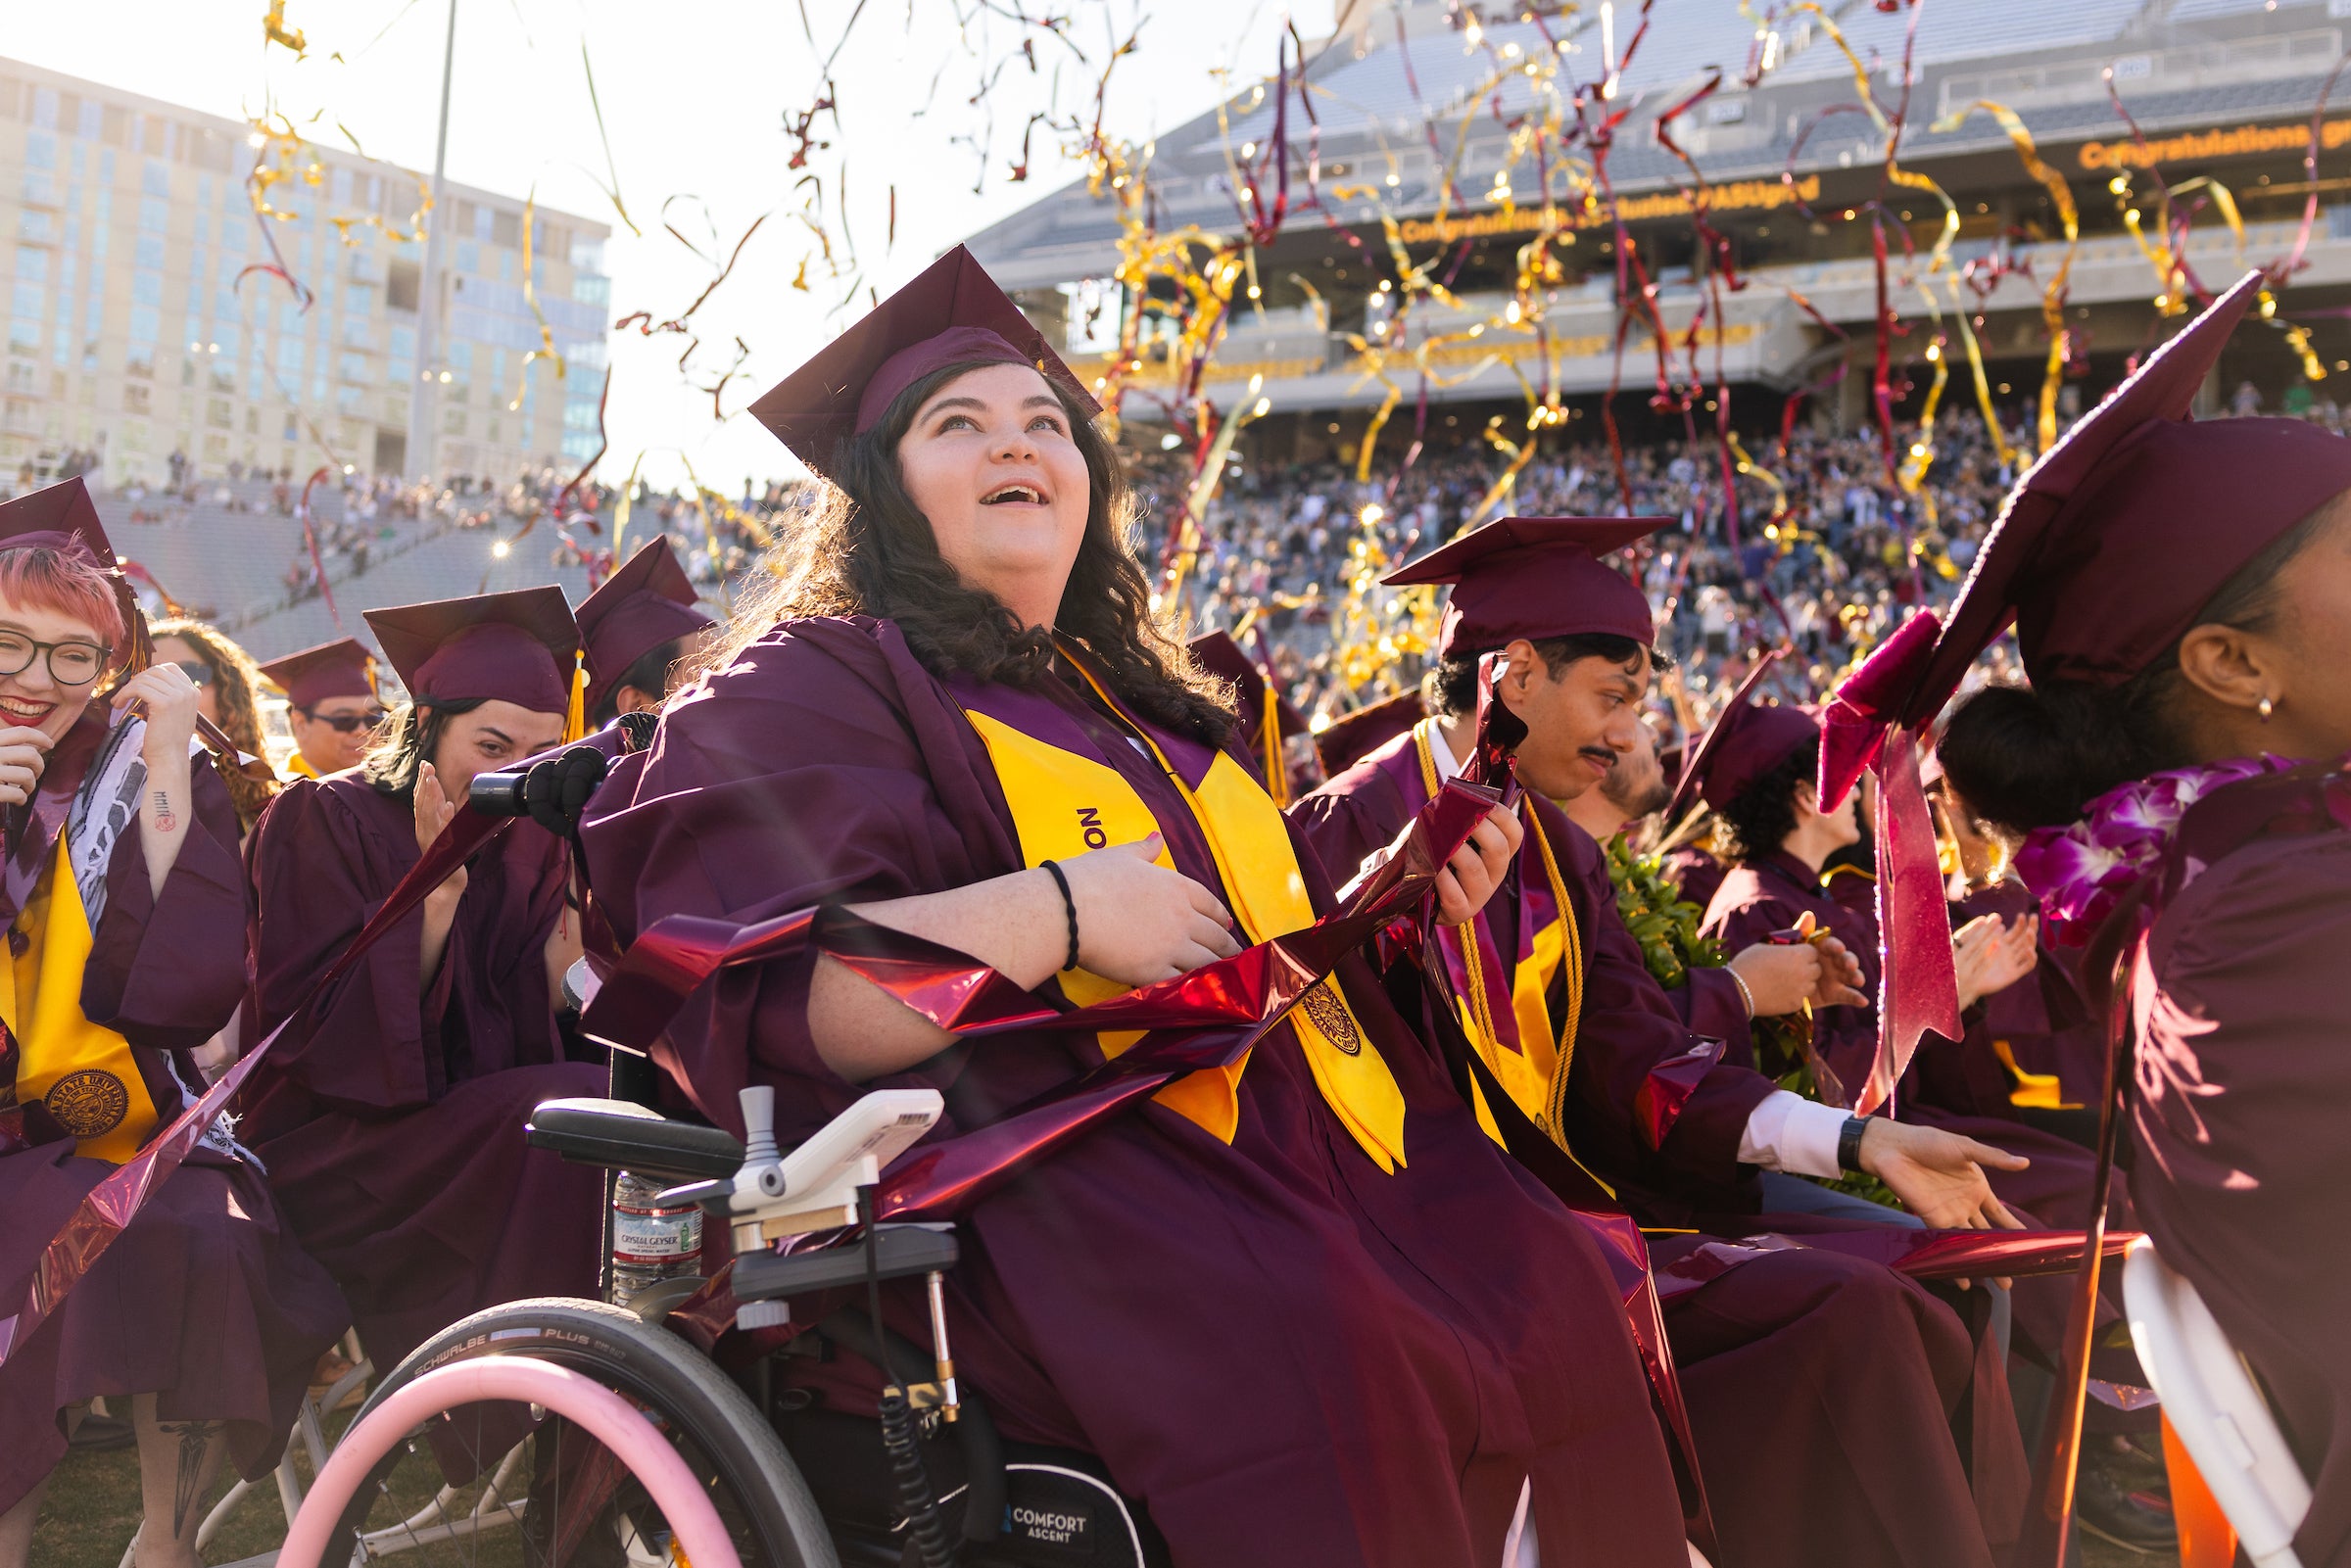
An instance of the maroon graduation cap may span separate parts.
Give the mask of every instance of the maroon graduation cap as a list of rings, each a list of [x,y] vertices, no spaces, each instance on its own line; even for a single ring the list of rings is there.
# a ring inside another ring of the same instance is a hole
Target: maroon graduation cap
[[[1915,726],[1941,710],[1977,657],[2013,622],[2030,678],[2117,686],[2150,665],[2191,628],[2199,611],[2231,577],[2316,508],[2351,487],[2351,441],[2303,420],[2273,417],[2195,421],[2188,414],[2196,393],[2263,282],[2251,271],[2163,346],[2031,467],[2008,496],[1899,718]]]
[[[751,404],[750,412],[812,469],[827,475],[842,440],[877,426],[900,394],[933,371],[953,364],[1019,363],[1032,365],[1075,395],[1090,417],[1100,405],[1014,302],[992,280],[965,246],[957,245]]]
[[[1655,639],[1655,619],[1643,591],[1602,557],[1672,523],[1669,518],[1511,517],[1504,517],[1456,539],[1381,579],[1388,586],[1453,584],[1440,631],[1438,656],[1484,651],[1521,638],[1536,640],[1581,635],[1616,635],[1649,646]]]
[[[130,647],[114,651],[126,657],[122,668],[129,673],[145,668],[153,656],[146,627],[133,587],[116,555],[82,478],[77,476],[0,503],[0,547],[45,547],[85,559],[107,575],[113,587]]]
[[[306,712],[321,702],[342,696],[376,698],[375,660],[365,645],[354,639],[348,638],[301,650],[261,666],[262,673],[285,691],[292,707]]]
[[[1410,732],[1425,713],[1417,690],[1409,690],[1337,717],[1314,738],[1326,777],[1334,778],[1398,736]]]
[[[1696,796],[1717,811],[1821,733],[1816,719],[1800,707],[1757,703],[1753,694],[1780,657],[1776,649],[1758,660],[1687,758],[1664,819],[1677,820]]]
[[[477,699],[509,701],[532,711],[566,715],[567,739],[576,737],[585,679],[578,628],[560,588],[546,587],[366,611],[364,616],[415,703]]]
[[[576,620],[585,646],[590,682],[585,697],[592,713],[632,666],[648,652],[676,640],[696,635],[716,623],[698,608],[698,594],[676,558],[666,534],[645,544],[577,607]]]

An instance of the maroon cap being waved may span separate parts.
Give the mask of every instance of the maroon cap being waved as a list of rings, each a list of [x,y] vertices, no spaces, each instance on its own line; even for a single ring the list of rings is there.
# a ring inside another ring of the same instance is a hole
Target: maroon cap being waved
[[[923,377],[946,365],[999,362],[1032,365],[1075,395],[1089,418],[1100,406],[1015,303],[989,277],[967,249],[959,244],[750,405],[750,412],[812,469],[828,474],[840,441],[878,426],[895,399]]]
[[[260,666],[262,673],[285,692],[292,707],[308,711],[321,702],[338,697],[375,698],[374,657],[362,643],[346,637],[335,641],[308,648]]]
[[[1903,719],[1914,725],[1935,715],[1976,658],[2013,621],[2027,673],[2034,680],[2119,686],[2149,666],[2194,625],[2198,613],[2231,577],[2321,505],[2351,488],[2351,441],[2305,421],[2287,418],[2191,419],[2192,401],[2263,280],[2250,272],[2152,356],[2028,470],[2010,495],[1951,610]]]
[[[1654,618],[1643,591],[1600,558],[1672,523],[1666,518],[1511,517],[1504,517],[1456,539],[1381,579],[1388,586],[1454,584],[1440,628],[1439,657],[1496,649],[1516,639],[1539,640],[1581,635],[1623,636],[1645,646],[1654,641]]]
[[[588,709],[595,710],[640,658],[668,642],[699,634],[716,623],[699,609],[697,593],[675,557],[665,534],[644,545],[577,607],[576,620],[586,646],[590,681],[586,698]]]
[[[1718,811],[1819,735],[1818,722],[1802,708],[1756,702],[1753,693],[1779,658],[1776,650],[1756,662],[1689,757],[1666,814],[1668,822],[1681,816],[1694,796],[1700,798]]]
[[[547,587],[367,611],[364,616],[414,701],[504,700],[540,713],[568,714],[580,636],[561,589]]]

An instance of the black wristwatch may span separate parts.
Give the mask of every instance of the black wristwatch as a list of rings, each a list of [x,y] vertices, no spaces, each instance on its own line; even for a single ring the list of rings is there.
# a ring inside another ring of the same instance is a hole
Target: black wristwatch
[[[1844,1124],[1840,1132],[1837,1151],[1838,1164],[1842,1170],[1857,1174],[1865,1172],[1860,1157],[1861,1144],[1871,1118],[1860,1116],[1851,1116]]]

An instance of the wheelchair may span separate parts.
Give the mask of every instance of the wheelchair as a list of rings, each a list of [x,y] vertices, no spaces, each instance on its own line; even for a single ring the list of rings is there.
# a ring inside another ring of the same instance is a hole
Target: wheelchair
[[[732,1320],[698,1276],[662,1280],[625,1303],[552,1298],[504,1303],[449,1325],[380,1380],[322,1465],[277,1558],[281,1568],[365,1563],[396,1554],[416,1562],[550,1564],[581,1568],[1170,1568],[1170,1552],[1139,1500],[1123,1496],[1097,1456],[1003,1439],[981,1391],[956,1380],[945,1331],[943,1278],[958,1260],[952,1225],[873,1223],[870,1197],[883,1165],[921,1137],[941,1111],[935,1090],[874,1091],[790,1152],[775,1146],[772,1088],[742,1091],[748,1140],[651,1111],[659,1071],[644,1055],[613,1047],[609,1099],[547,1102],[524,1129],[535,1146],[605,1170],[604,1256],[610,1258],[613,1180],[620,1171],[676,1183],[659,1202],[704,1209],[704,1263],[732,1241]],[[604,773],[576,747],[472,782],[475,810],[549,820],[525,781],[556,781],[573,812]],[[879,1372],[885,1391],[877,1408],[836,1408],[792,1376],[798,1358],[851,1359]],[[883,1284],[924,1280],[934,1344],[916,1347],[882,1320]],[[567,976],[565,999],[575,1016],[594,987],[582,963]],[[626,750],[649,743],[649,727],[623,723]]]
[[[951,1226],[863,1223],[856,1214],[858,1187],[936,1118],[936,1096],[928,1090],[871,1094],[794,1151],[778,1152],[771,1136],[772,1089],[744,1090],[748,1147],[717,1128],[667,1118],[629,1099],[553,1101],[536,1108],[526,1135],[566,1160],[681,1182],[662,1201],[703,1205],[706,1238],[734,1237],[734,1324],[696,1310],[703,1278],[663,1280],[620,1306],[558,1298],[514,1302],[472,1314],[425,1342],[375,1387],[313,1486],[279,1561],[288,1568],[367,1562],[397,1552],[415,1562],[511,1562],[607,1568],[724,1564],[725,1553],[697,1544],[693,1528],[716,1529],[744,1568],[853,1568],[958,1563],[970,1568],[1168,1568],[1169,1552],[1140,1503],[1122,1495],[1095,1456],[1002,1439],[981,1391],[957,1384],[944,1341],[942,1279],[958,1258]],[[790,1378],[792,1357],[855,1357],[879,1370],[888,1388],[879,1410],[831,1408]],[[874,1318],[883,1282],[924,1279],[938,1342],[925,1350]],[[778,1254],[770,1240],[821,1238],[839,1229],[845,1242]],[[816,1298],[824,1316],[795,1322],[792,1311]]]

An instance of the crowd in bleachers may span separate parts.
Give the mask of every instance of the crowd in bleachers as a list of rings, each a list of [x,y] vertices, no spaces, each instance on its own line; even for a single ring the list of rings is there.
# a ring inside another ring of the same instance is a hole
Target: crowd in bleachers
[[[1429,550],[1476,515],[1665,515],[1679,520],[1641,550],[1646,588],[1674,613],[1664,635],[1693,692],[1704,692],[1753,645],[1788,643],[1824,677],[1877,640],[1911,604],[1945,602],[1963,578],[2009,484],[2035,449],[2029,404],[2005,407],[1999,446],[1972,406],[1943,414],[1914,490],[1895,476],[1920,439],[1915,424],[1896,424],[1890,445],[1874,427],[1840,432],[1800,423],[1785,446],[1765,435],[1748,438],[1751,467],[1726,488],[1722,450],[1712,435],[1625,446],[1621,473],[1604,442],[1577,439],[1543,451],[1487,505],[1511,458],[1478,441],[1414,456],[1384,449],[1366,480],[1349,463],[1234,461],[1212,500],[1186,591],[1191,620],[1203,630],[1251,625],[1306,711],[1334,717],[1359,701],[1332,655],[1330,616],[1349,599],[1359,545],[1390,565]],[[330,475],[308,498],[318,560],[299,530],[305,483],[288,469],[200,474],[174,462],[172,483],[100,493],[109,523],[126,523],[125,544],[188,606],[271,651],[282,639],[255,628],[321,599],[320,565],[330,588],[447,535],[490,531],[503,540],[532,539],[517,566],[548,564],[568,584],[600,567],[620,493],[545,467],[503,482],[483,475],[408,483],[395,476]],[[741,500],[637,487],[629,527],[633,537],[671,536],[688,575],[714,599],[803,515],[814,489],[802,479],[744,485]],[[1145,562],[1165,564],[1170,531],[1194,482],[1192,452],[1150,448],[1124,453],[1143,507],[1140,547]],[[2344,432],[2351,414],[2321,390],[2295,385],[2280,401],[2284,411]],[[2247,383],[2226,400],[2231,415],[2263,412],[2262,395]],[[227,546],[217,551],[180,550],[163,540],[189,533]],[[0,499],[36,488],[30,470],[0,482]],[[244,542],[259,539],[269,567],[258,572]],[[449,550],[478,574],[478,547]],[[436,581],[418,583],[418,596],[444,591]]]
[[[1745,441],[1753,468],[1727,490],[1720,448],[1712,435],[1625,447],[1622,484],[1605,442],[1576,440],[1536,455],[1485,515],[1663,515],[1678,521],[1643,546],[1641,564],[1653,601],[1674,612],[1661,633],[1693,692],[1708,690],[1755,645],[1789,643],[1806,662],[1817,685],[1873,643],[1914,604],[1946,603],[1964,578],[2008,488],[2036,451],[2030,405],[2002,407],[2004,453],[1973,407],[1944,412],[1928,443],[1933,454],[1912,490],[1895,476],[1922,439],[1914,423],[1897,423],[1889,444],[1874,427],[1841,433],[1799,423],[1785,447],[1765,436]],[[1491,446],[1471,443],[1410,462],[1384,451],[1366,481],[1338,462],[1231,466],[1210,506],[1191,579],[1193,619],[1204,629],[1262,626],[1265,646],[1307,713],[1334,715],[1356,704],[1330,646],[1330,616],[1349,596],[1356,542],[1369,543],[1390,566],[1434,548],[1476,515],[1511,459]],[[1189,451],[1129,452],[1129,470],[1146,506],[1140,551],[1147,562],[1165,561],[1170,531],[1194,481]],[[2282,398],[2282,410],[2343,433],[2351,413],[2323,393],[2297,384]],[[2227,414],[2265,412],[2262,395],[2247,383],[2227,400]]]

